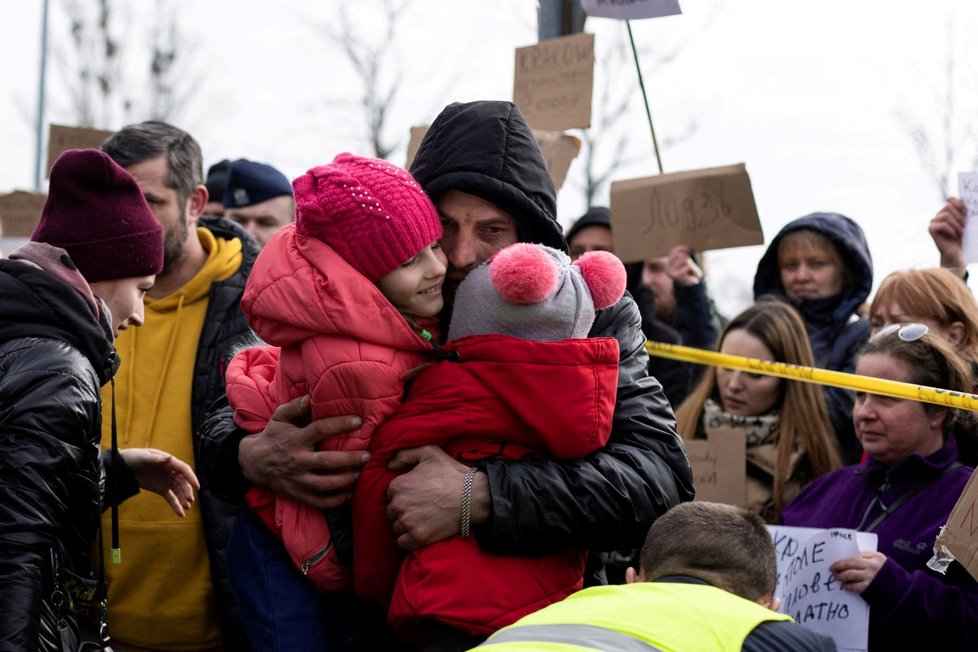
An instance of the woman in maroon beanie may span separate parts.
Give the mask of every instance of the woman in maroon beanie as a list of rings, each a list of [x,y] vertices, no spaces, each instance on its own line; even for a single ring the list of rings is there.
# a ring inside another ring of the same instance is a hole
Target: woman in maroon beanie
[[[104,584],[93,579],[88,556],[99,527],[101,509],[137,493],[140,487],[161,494],[180,516],[191,506],[198,483],[189,465],[155,449],[129,449],[100,455],[101,415],[100,387],[111,380],[119,363],[112,341],[120,330],[143,323],[143,294],[151,288],[163,262],[162,230],[132,176],[98,150],[68,150],[55,162],[50,175],[50,192],[30,242],[0,261],[0,615],[0,650],[78,650],[79,615],[94,596],[104,600]],[[106,633],[94,647],[105,647]]]

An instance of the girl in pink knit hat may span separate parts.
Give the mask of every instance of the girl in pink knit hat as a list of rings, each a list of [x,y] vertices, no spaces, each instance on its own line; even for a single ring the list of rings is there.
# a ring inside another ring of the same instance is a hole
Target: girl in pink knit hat
[[[359,430],[321,442],[321,450],[365,450],[373,430],[401,403],[405,374],[431,358],[437,315],[443,307],[441,288],[446,274],[446,259],[438,244],[443,230],[435,207],[409,173],[386,162],[343,153],[327,165],[315,167],[293,181],[297,220],[276,233],[258,256],[240,305],[255,333],[269,345],[242,350],[226,368],[227,394],[238,425],[251,432],[261,432],[279,405],[308,394],[313,419],[345,414],[361,414],[363,422]],[[248,506],[274,534],[281,538],[295,566],[321,589],[340,592],[350,588],[347,555],[350,528],[348,506],[328,513],[277,495],[258,485],[247,493]],[[337,545],[333,530],[347,545]]]

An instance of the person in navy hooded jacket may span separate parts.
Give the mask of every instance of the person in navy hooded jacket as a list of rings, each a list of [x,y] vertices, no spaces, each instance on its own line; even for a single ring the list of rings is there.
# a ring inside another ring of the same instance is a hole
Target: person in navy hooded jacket
[[[869,339],[870,321],[858,311],[870,295],[873,279],[872,259],[863,231],[856,222],[838,213],[813,213],[788,223],[774,238],[759,263],[753,285],[755,299],[771,293],[786,298],[802,315],[817,367],[837,371],[850,372],[854,371],[856,351]],[[825,397],[844,461],[849,464],[859,461],[862,452],[852,426],[853,392],[844,389],[824,387]]]

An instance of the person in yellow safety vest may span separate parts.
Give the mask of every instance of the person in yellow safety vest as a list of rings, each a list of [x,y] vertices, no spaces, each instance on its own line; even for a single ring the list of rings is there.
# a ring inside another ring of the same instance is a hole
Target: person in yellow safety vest
[[[590,587],[536,612],[499,631],[475,649],[479,652],[549,652],[595,650],[621,652],[683,652],[788,650],[806,652],[837,650],[833,640],[800,626],[789,617],[776,611],[781,601],[773,597],[776,579],[775,549],[762,518],[744,508],[706,502],[687,502],[678,505],[659,518],[649,530],[641,555],[641,571],[627,568],[625,585]]]

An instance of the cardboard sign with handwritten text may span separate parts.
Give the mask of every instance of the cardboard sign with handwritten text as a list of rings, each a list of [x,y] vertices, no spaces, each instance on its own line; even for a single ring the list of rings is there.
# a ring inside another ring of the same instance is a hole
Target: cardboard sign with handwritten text
[[[75,127],[51,124],[49,130],[47,174],[60,154],[69,149],[84,148],[92,148],[97,149],[114,132],[83,127]]]
[[[29,238],[38,222],[46,198],[46,194],[23,191],[15,191],[8,194],[0,195],[0,224],[2,224],[3,238]]]
[[[978,470],[972,475],[937,538],[936,545],[945,547],[968,571],[978,581],[978,478]]]
[[[413,162],[424,136],[429,129],[429,125],[418,125],[410,127],[410,132],[409,141],[406,154],[405,170],[409,170]]]
[[[590,126],[593,85],[594,53],[594,34],[583,33],[543,41],[535,45],[516,49],[513,101],[521,110],[531,128],[545,130],[562,130],[572,128],[586,128]]]
[[[707,438],[684,441],[692,473],[696,500],[717,502],[744,507],[746,500],[746,440],[744,431],[739,429],[718,428],[707,433]]]
[[[564,182],[571,163],[578,154],[581,147],[581,140],[574,136],[561,132],[533,130],[534,135],[541,148],[546,164],[556,190],[560,190]]]
[[[694,170],[614,182],[611,187],[611,221],[616,255],[627,263],[665,255],[676,245],[684,244],[697,251],[761,244],[764,240],[750,181],[744,163],[730,166]]]

